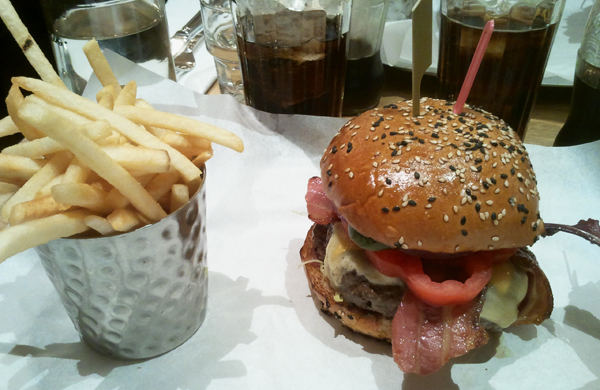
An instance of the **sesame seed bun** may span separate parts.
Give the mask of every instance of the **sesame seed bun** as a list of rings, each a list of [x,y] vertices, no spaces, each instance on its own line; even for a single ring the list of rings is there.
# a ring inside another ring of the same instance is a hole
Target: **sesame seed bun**
[[[412,118],[412,101],[406,101],[380,109],[370,110],[348,121],[330,142],[321,161],[321,176],[328,196],[337,208],[339,215],[361,234],[391,247],[440,253],[452,253],[529,246],[545,230],[538,212],[539,195],[537,191],[536,178],[527,152],[515,133],[502,120],[483,110],[465,107],[460,115],[452,114],[453,104],[442,100],[424,99],[421,103],[421,116]]]

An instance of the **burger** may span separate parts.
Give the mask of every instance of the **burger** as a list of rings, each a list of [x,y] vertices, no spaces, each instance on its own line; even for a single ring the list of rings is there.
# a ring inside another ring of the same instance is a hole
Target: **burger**
[[[313,222],[300,253],[311,292],[323,311],[331,314],[352,330],[391,343],[394,360],[403,372],[424,375],[437,371],[449,360],[487,343],[489,332],[523,324],[540,324],[551,315],[553,299],[549,283],[532,252],[528,249],[546,230],[538,210],[539,196],[535,174],[526,149],[510,127],[495,115],[466,105],[460,114],[453,113],[454,103],[442,100],[422,99],[420,117],[412,116],[412,101],[407,101],[368,111],[348,121],[333,138],[320,161],[321,176],[310,178],[306,198],[309,216]]]

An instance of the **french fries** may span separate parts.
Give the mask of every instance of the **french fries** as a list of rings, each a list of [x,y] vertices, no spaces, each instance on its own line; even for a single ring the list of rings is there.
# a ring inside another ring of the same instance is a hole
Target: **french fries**
[[[6,116],[0,120],[0,137],[2,137],[12,135],[20,132],[19,128],[15,125],[10,116]]]
[[[213,142],[230,148],[238,152],[243,152],[243,142],[235,135],[227,131],[211,125],[188,118],[172,114],[129,105],[123,105],[119,106],[115,105],[114,112],[120,114],[134,122],[145,125],[159,127],[172,130],[177,130],[183,133],[207,139]]]
[[[174,184],[171,189],[172,194],[170,200],[170,212],[173,212],[177,210],[188,202],[190,198],[189,189],[186,185],[180,184]]]
[[[186,204],[203,182],[203,164],[213,156],[212,142],[240,152],[244,149],[242,140],[230,132],[199,121],[156,110],[148,103],[137,97],[137,84],[133,79],[122,88],[95,40],[85,44],[84,51],[103,88],[96,93],[96,102],[84,98],[68,90],[31,38],[8,0],[0,0],[0,16],[42,79],[12,77],[12,86],[6,99],[9,116],[0,119],[0,137],[21,133],[26,140],[6,148],[0,154],[0,263],[15,254],[48,241],[89,231],[91,235],[110,235],[119,234],[158,221]]]
[[[103,86],[112,86],[118,94],[121,89],[120,85],[102,52],[96,40],[92,39],[84,45],[83,50],[92,68],[95,75],[96,75]]]
[[[42,187],[64,171],[72,158],[71,154],[67,152],[62,152],[57,154],[43,167],[32,176],[5,204],[0,211],[0,216],[5,219],[8,219],[12,206],[18,203],[25,202],[33,199],[35,195]]]
[[[150,148],[163,149],[169,153],[172,165],[181,172],[182,176],[187,183],[198,182],[201,175],[199,168],[194,165],[191,161],[178,151],[160,140],[135,123],[120,115],[99,105],[69,91],[58,88],[52,85],[36,79],[21,77],[13,78],[13,83],[23,88],[36,94],[45,100],[50,104],[55,105],[71,110],[95,120],[106,120],[119,132],[136,144]]]
[[[26,27],[20,19],[16,11],[9,0],[0,0],[0,17],[18,44],[33,67],[43,80],[66,89],[65,85],[60,78],[31,35]]]
[[[84,220],[86,216],[90,215],[89,211],[81,209],[54,215],[45,218],[35,219],[0,231],[0,259],[4,260],[11,256],[30,248],[50,241],[59,238],[67,237],[84,232],[89,229]]]
[[[82,162],[86,164],[100,176],[105,179],[121,192],[137,208],[152,221],[157,221],[166,216],[165,212],[140,184],[121,166],[103,151],[101,147],[77,131],[77,127],[67,120],[57,112],[53,111],[51,105],[47,104],[43,106],[35,102],[25,102],[19,110],[19,115],[52,138],[64,145],[69,150]]]

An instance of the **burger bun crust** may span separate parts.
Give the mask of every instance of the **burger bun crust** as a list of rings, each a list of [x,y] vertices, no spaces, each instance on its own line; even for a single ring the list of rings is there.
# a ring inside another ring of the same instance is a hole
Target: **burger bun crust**
[[[352,119],[334,136],[321,161],[321,175],[327,196],[333,201],[339,215],[360,233],[390,247],[439,253],[455,253],[529,246],[545,230],[538,211],[539,196],[534,172],[527,151],[515,134],[503,121],[484,111],[465,107],[461,115],[452,114],[453,105],[443,100],[424,99],[421,103],[421,116],[412,118],[412,101],[406,101],[380,109],[370,110]]]

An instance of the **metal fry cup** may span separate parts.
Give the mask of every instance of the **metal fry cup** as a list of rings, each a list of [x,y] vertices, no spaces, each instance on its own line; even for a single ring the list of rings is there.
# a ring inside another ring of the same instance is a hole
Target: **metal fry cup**
[[[66,310],[80,336],[91,348],[104,355],[122,359],[140,359],[153,357],[167,352],[181,345],[195,333],[202,323],[206,315],[208,278],[207,259],[205,188],[203,184],[186,205],[158,222],[124,234],[97,238],[68,238],[55,240],[36,248],[46,272],[57,291]]]

